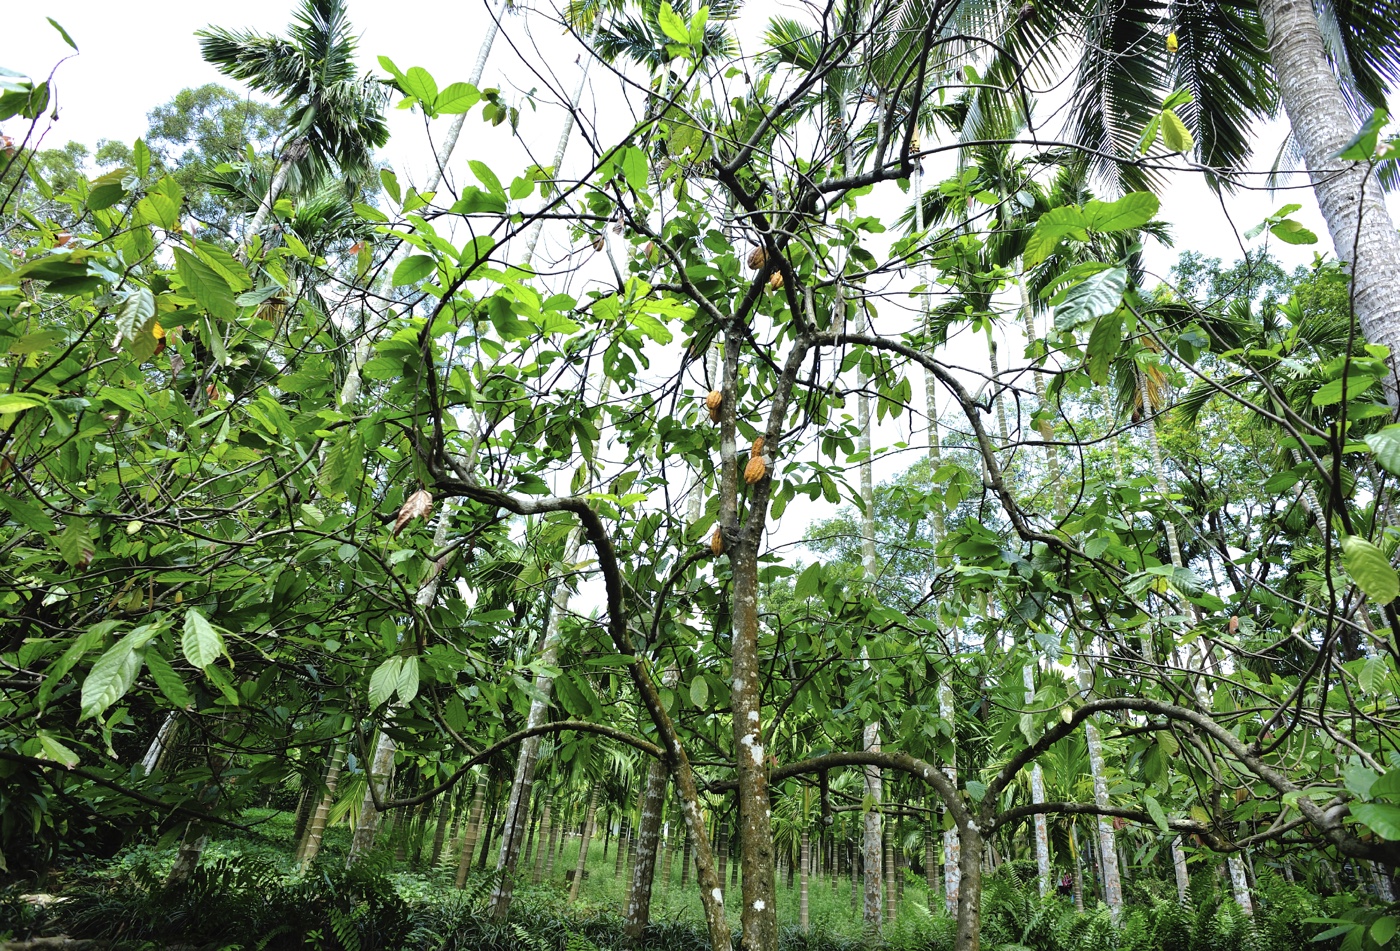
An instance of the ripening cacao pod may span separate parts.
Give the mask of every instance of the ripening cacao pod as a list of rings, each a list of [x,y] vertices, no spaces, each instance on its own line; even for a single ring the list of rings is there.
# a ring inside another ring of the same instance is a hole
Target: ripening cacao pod
[[[722,554],[724,550],[724,543],[721,530],[716,528],[710,540],[710,546],[713,554],[717,556]]]
[[[760,246],[753,249],[749,255],[747,261],[749,268],[753,270],[759,270],[764,266],[766,259],[766,255],[763,247]]]
[[[749,460],[744,470],[744,478],[746,482],[751,485],[756,483],[763,479],[767,473],[767,466],[762,457],[754,457]]]
[[[775,290],[784,286],[784,279],[782,273],[779,271],[775,271],[770,277],[768,283],[770,290]]]
[[[758,458],[762,455],[765,439],[762,435],[754,439],[750,454],[752,458]]]
[[[605,237],[600,234],[595,237],[592,242],[592,246],[595,251],[602,251],[605,246]]]
[[[723,401],[723,393],[719,390],[712,390],[706,397],[705,403],[712,421],[718,422],[720,418],[720,411]]]

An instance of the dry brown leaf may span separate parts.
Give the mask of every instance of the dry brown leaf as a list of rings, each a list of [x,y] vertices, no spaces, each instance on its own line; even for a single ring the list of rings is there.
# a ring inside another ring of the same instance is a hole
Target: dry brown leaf
[[[420,489],[409,496],[402,505],[397,516],[392,533],[393,537],[397,537],[407,524],[415,518],[427,516],[431,510],[433,499],[432,495],[425,489]]]

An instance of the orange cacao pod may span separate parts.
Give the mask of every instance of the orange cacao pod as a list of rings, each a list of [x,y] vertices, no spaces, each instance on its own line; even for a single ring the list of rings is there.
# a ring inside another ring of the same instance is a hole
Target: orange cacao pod
[[[707,396],[705,403],[712,421],[718,422],[720,418],[720,411],[723,401],[723,393],[719,390],[711,390]]]
[[[780,289],[784,284],[784,279],[782,273],[779,271],[775,271],[770,277],[768,283],[770,290]]]
[[[764,436],[758,436],[754,441],[752,445],[750,454],[752,459],[760,457],[763,451],[765,440]]]
[[[752,457],[746,465],[744,472],[744,477],[747,484],[755,484],[764,478],[767,473],[767,465],[761,457]]]
[[[713,554],[717,556],[723,553],[724,549],[724,544],[721,530],[716,528],[710,540],[710,546]]]

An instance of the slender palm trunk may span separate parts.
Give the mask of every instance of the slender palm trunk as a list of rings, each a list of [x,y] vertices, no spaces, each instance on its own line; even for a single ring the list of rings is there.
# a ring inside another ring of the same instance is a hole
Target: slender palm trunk
[[[334,802],[335,793],[341,773],[345,750],[344,744],[340,743],[334,748],[324,780],[325,788],[308,825],[305,836],[297,855],[297,863],[303,871],[312,863],[320,849],[328,814]]]
[[[593,828],[599,791],[599,785],[595,782],[592,787],[585,816],[575,871],[568,898],[570,903],[576,902],[580,894],[582,883],[586,870],[587,855],[594,830]]]
[[[800,877],[799,890],[799,928],[805,934],[809,929],[809,885],[811,854],[808,829],[804,823],[801,833],[800,845],[799,868]]]
[[[469,873],[481,827],[487,791],[488,779],[483,777],[477,780],[472,802],[470,815],[463,844],[455,882],[457,889],[463,887]]]
[[[450,797],[444,797],[440,803],[438,820],[430,855],[430,866],[435,868],[438,864],[441,857],[449,826],[453,815],[453,811]]]
[[[307,143],[301,138],[288,143],[284,150],[276,171],[267,191],[246,231],[243,246],[240,250],[240,256],[246,257],[248,247],[255,237],[260,236],[268,218],[289,177],[295,162],[304,156],[308,148]]]
[[[1330,67],[1318,18],[1310,0],[1260,0],[1259,9],[1266,31],[1282,102],[1310,173],[1315,194],[1339,258],[1352,264],[1354,309],[1362,331],[1372,343],[1388,346],[1393,363],[1400,358],[1400,285],[1394,278],[1400,271],[1400,238],[1386,209],[1380,186],[1363,163],[1350,163],[1334,158],[1349,140],[1356,129],[1337,80]],[[1393,373],[1386,391],[1392,407],[1397,405],[1396,379]]]
[[[863,920],[866,933],[871,936],[880,934],[884,901],[882,884],[883,826],[881,810],[882,794],[882,776],[878,767],[867,765],[864,769],[866,794],[871,805],[864,815],[863,851],[864,855],[864,891]],[[861,500],[860,526],[861,532],[863,577],[868,586],[874,586],[878,572],[875,538],[870,404],[866,394],[870,381],[863,369],[857,376],[857,451],[861,457],[859,472]],[[863,748],[875,753],[881,749],[879,721],[866,723],[863,732]],[[863,663],[868,669],[869,663],[863,650]]]
[[[171,745],[178,731],[178,720],[174,711],[166,714],[142,761],[142,770],[145,775],[149,775],[157,770]]]
[[[1051,878],[1048,831],[1045,814],[1037,813],[1034,818],[1034,841],[1040,894],[1042,898],[1049,895],[1052,887]],[[1046,802],[1044,777],[1042,767],[1036,762],[1031,769],[1032,802],[1037,804]],[[1034,665],[1028,664],[1023,667],[1023,674],[1027,707],[1034,707],[1035,698]]]
[[[504,920],[509,913],[516,867],[525,825],[529,815],[532,789],[542,736],[532,736],[521,742],[518,754],[515,773],[506,807],[497,868],[499,875],[491,898],[492,917],[498,921]],[[526,723],[527,729],[539,728],[549,719],[553,685],[552,669],[557,665],[562,641],[562,620],[568,609],[569,589],[561,582],[556,582],[540,658],[542,669],[535,679],[536,696],[532,700]],[[572,564],[577,557],[582,538],[581,532],[577,530],[570,534],[564,553],[564,565]]]
[[[546,797],[543,802],[532,878],[532,882],[537,884],[542,880],[546,857],[552,845],[551,835],[555,834],[551,824],[553,817],[550,798]]]

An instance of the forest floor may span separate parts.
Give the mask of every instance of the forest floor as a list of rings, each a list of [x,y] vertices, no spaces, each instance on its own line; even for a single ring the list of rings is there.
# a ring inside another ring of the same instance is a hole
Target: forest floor
[[[295,870],[292,815],[272,810],[250,810],[243,818],[253,830],[211,838],[193,880],[175,888],[164,885],[176,851],[175,841],[130,847],[108,861],[58,869],[42,886],[50,900],[37,904],[32,886],[0,889],[0,951],[82,947],[98,951],[275,951],[297,948],[352,951],[610,951],[627,945],[621,930],[625,875],[617,875],[616,841],[592,840],[583,890],[577,902],[569,902],[564,871],[576,866],[578,842],[567,842],[548,881],[517,886],[508,922],[493,922],[485,912],[494,874],[475,867],[464,889],[455,888],[457,854],[446,847],[437,866],[398,857],[388,843],[350,872],[343,867],[350,834],[344,825],[328,829],[322,851],[308,875]],[[1184,904],[1144,886],[1134,890],[1128,910],[1116,923],[1101,904],[1078,913],[1066,897],[1039,898],[1027,870],[1012,862],[989,874],[984,895],[982,947],[1041,951],[1273,951],[1305,947],[1327,951],[1341,939],[1307,940],[1325,930],[1322,920],[1358,906],[1357,896],[1347,893],[1326,899],[1268,872],[1256,884],[1257,917],[1248,920],[1206,866],[1193,878],[1192,899]],[[809,890],[810,926],[805,934],[798,927],[799,891],[780,875],[777,892],[782,951],[943,951],[951,946],[953,926],[937,900],[931,911],[922,877],[908,872],[896,919],[885,923],[877,946],[864,939],[849,877],[812,879]],[[649,932],[637,951],[708,951],[693,874],[682,888],[679,853],[666,880],[658,867]],[[56,944],[59,935],[96,940],[97,944]],[[726,902],[737,935],[738,901]]]

